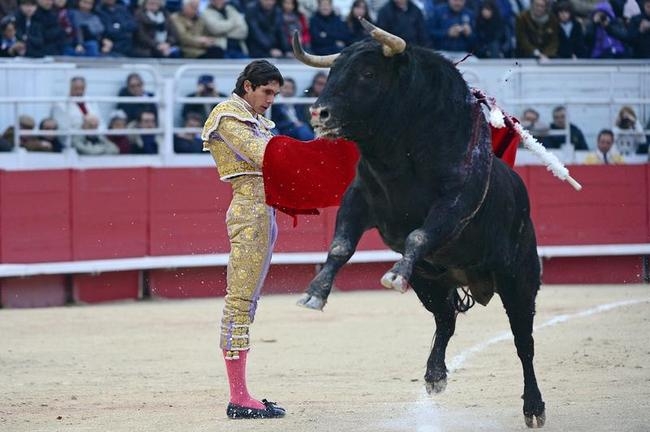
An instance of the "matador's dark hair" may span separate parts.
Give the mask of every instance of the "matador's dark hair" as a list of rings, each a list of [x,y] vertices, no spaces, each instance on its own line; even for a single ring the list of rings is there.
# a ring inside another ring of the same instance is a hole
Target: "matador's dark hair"
[[[284,80],[279,70],[272,64],[266,60],[255,60],[248,64],[238,77],[235,88],[233,92],[239,96],[245,96],[244,83],[246,80],[250,81],[253,89],[271,82],[277,81],[281,87],[284,83]]]

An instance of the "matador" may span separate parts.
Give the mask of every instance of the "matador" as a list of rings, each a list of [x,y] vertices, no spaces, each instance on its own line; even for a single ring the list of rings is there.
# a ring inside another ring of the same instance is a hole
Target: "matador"
[[[274,124],[263,115],[271,106],[284,80],[278,69],[267,61],[257,60],[250,63],[239,76],[233,94],[214,108],[205,123],[202,134],[205,150],[211,153],[216,163],[220,179],[231,184],[233,195],[226,217],[227,232],[230,242],[230,251],[227,269],[227,289],[221,325],[220,347],[223,351],[230,388],[230,400],[226,412],[229,418],[276,418],[285,416],[284,409],[265,399],[257,400],[249,394],[246,383],[246,361],[250,346],[249,328],[254,319],[260,292],[270,265],[271,256],[277,233],[277,228],[274,209],[266,205],[262,172],[262,165],[265,148],[272,135]]]

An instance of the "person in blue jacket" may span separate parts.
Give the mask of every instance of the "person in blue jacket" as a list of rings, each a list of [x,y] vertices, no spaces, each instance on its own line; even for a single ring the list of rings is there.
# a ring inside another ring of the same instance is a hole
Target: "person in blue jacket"
[[[313,54],[318,55],[326,55],[335,54],[341,51],[348,43],[350,36],[347,26],[338,14],[334,11],[331,0],[319,0],[317,10],[311,18],[309,27],[311,36],[311,45]]]
[[[469,9],[465,7],[465,0],[448,0],[446,4],[440,4],[435,9],[434,15],[430,22],[429,28],[430,34],[433,40],[433,47],[439,50],[455,52],[470,52],[474,46],[475,40],[475,18],[473,13]]]

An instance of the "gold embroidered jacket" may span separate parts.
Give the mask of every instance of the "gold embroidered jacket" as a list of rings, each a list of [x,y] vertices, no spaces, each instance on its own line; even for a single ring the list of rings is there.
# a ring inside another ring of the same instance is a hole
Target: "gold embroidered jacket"
[[[271,130],[276,126],[272,121],[260,115],[251,113],[252,109],[248,103],[235,93],[229,99],[220,103],[213,109],[205,123],[202,133],[204,151],[210,151],[215,159],[221,180],[227,181],[231,178],[243,174],[262,175],[262,162],[266,145],[272,136]]]

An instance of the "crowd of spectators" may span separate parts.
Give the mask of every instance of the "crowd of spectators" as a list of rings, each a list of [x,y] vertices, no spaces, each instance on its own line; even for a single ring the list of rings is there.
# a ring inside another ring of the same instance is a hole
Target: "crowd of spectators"
[[[18,116],[18,124],[21,131],[18,135],[18,146],[27,151],[50,152],[61,152],[67,147],[81,155],[154,154],[158,154],[163,140],[158,124],[158,104],[145,99],[155,98],[153,93],[145,90],[145,83],[140,73],[129,73],[124,85],[118,92],[118,96],[125,99],[116,103],[107,118],[102,118],[102,112],[97,104],[86,99],[87,80],[80,75],[70,78],[67,100],[53,104],[47,117],[42,119],[37,130],[35,118],[26,114]],[[174,153],[201,153],[203,148],[200,131],[211,110],[219,98],[227,98],[227,94],[220,91],[212,75],[204,74],[198,77],[195,91],[187,94],[186,98],[206,98],[200,101],[183,103],[180,107],[180,127],[173,137]],[[317,98],[326,84],[327,74],[319,70],[314,76],[308,88],[298,95],[295,79],[287,77],[276,104],[268,114],[277,125],[275,133],[288,135],[303,140],[314,139],[314,132],[309,122],[309,103],[286,103],[283,99],[300,97]],[[16,135],[13,124],[0,135],[0,152],[13,151]],[[149,134],[147,129],[155,129]]]
[[[185,0],[181,2],[157,0],[23,0],[0,0],[0,57],[88,56],[175,58],[280,58],[292,56],[290,39],[294,31],[298,31],[303,45],[317,55],[332,54],[367,36],[356,19],[361,16],[413,44],[451,52],[471,52],[481,58],[501,58],[508,57],[545,59],[552,58],[650,58],[650,0],[417,0],[388,0],[383,2],[355,0],[348,11],[338,11],[332,0],[317,0],[314,10],[306,0]]]
[[[570,146],[571,151],[588,151],[593,150],[583,161],[588,164],[622,164],[633,155],[648,155],[648,138],[645,134],[644,128],[635,111],[631,106],[622,106],[611,125],[606,125],[599,131],[594,145],[589,146],[581,129],[576,124],[568,121],[567,107],[563,106],[556,106],[552,111],[552,122],[548,125],[541,120],[539,112],[535,109],[530,107],[525,109],[520,116],[520,121],[523,127],[527,129],[535,139],[547,149],[561,149]],[[650,120],[649,118],[645,129],[650,129]]]

